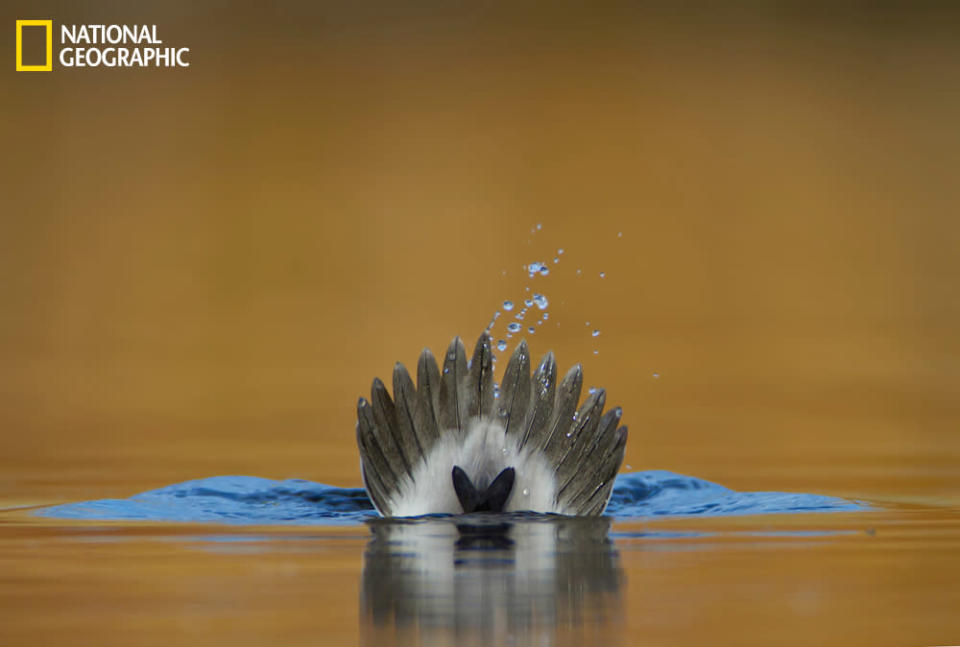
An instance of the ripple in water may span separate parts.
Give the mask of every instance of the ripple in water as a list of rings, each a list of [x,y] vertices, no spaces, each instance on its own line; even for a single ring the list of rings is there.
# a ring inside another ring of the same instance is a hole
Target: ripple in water
[[[330,525],[357,524],[377,514],[362,488],[343,488],[297,479],[280,481],[248,476],[219,476],[179,483],[124,499],[108,499],[59,505],[40,509],[34,513],[48,518],[102,520],[133,520],[187,522],[213,522],[233,524],[273,524]],[[868,505],[835,497],[811,494],[772,492],[737,492],[712,482],[661,470],[618,474],[606,514],[618,519],[670,516],[719,516],[868,510]]]

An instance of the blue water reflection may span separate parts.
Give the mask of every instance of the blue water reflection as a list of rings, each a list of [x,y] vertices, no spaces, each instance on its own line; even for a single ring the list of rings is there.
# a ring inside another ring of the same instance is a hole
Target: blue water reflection
[[[305,524],[310,525],[355,524],[377,516],[364,490],[355,488],[340,488],[298,479],[280,481],[248,476],[218,476],[175,484],[122,499],[107,499],[52,506],[36,511],[41,516],[70,519],[211,522],[238,524]],[[630,519],[669,516],[709,516],[809,512],[854,511],[864,509],[865,505],[834,497],[809,494],[770,492],[737,492],[703,479],[657,470],[619,474],[606,514],[617,519]]]

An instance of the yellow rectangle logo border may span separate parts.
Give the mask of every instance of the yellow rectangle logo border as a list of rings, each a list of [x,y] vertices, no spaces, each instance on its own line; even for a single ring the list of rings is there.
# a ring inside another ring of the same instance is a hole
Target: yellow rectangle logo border
[[[52,71],[52,46],[53,20],[16,20],[16,71]],[[23,65],[22,58],[22,28],[26,26],[41,26],[46,27],[46,61],[45,65]]]

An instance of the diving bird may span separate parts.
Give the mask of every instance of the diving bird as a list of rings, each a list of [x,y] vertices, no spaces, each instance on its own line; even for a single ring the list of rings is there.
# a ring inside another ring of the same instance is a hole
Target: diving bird
[[[461,338],[454,338],[445,354],[442,371],[428,348],[419,357],[416,388],[406,368],[398,362],[393,371],[393,399],[379,377],[373,380],[370,401],[359,399],[357,433],[363,483],[378,513],[389,518],[439,513],[504,512],[522,511],[592,516],[603,514],[624,456],[628,428],[618,426],[622,410],[618,407],[604,413],[605,390],[596,388],[578,408],[582,384],[582,368],[578,363],[557,383],[557,367],[552,351],[545,355],[531,377],[529,349],[522,340],[509,359],[498,394],[494,388],[491,340],[486,332],[480,336],[469,364]]]

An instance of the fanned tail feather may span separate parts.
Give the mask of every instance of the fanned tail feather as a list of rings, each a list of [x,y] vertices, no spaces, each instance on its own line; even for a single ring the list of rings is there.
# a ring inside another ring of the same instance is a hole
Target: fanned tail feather
[[[385,516],[433,513],[459,513],[465,510],[528,510],[577,515],[600,515],[605,508],[617,473],[624,459],[627,427],[617,427],[622,413],[618,407],[604,414],[605,392],[598,388],[577,408],[583,383],[582,366],[574,365],[557,385],[557,366],[552,352],[545,355],[531,377],[529,349],[521,340],[508,362],[498,396],[494,391],[492,343],[488,333],[481,334],[468,363],[465,348],[459,336],[449,344],[441,371],[428,348],[419,356],[416,387],[405,367],[398,362],[393,373],[393,399],[379,379],[373,380],[370,401],[361,398],[358,407],[357,437],[364,483],[377,510]]]

